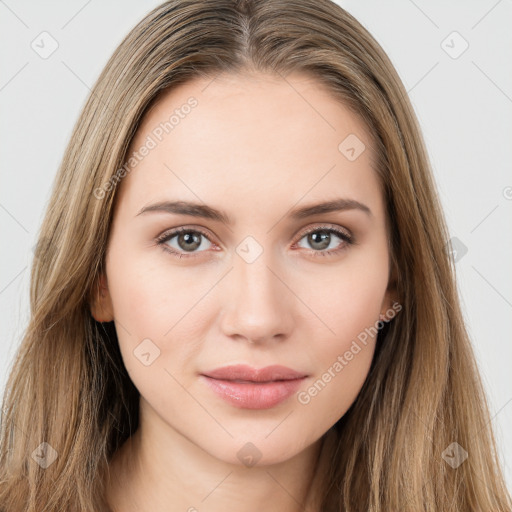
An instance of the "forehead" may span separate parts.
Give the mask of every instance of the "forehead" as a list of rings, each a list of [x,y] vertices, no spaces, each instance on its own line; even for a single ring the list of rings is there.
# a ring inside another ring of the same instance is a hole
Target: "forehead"
[[[312,201],[317,196],[322,199],[335,190],[360,200],[365,196],[380,193],[373,165],[375,157],[371,137],[363,121],[313,78],[303,74],[292,74],[285,77],[261,74],[241,75],[224,74],[215,78],[195,79],[163,93],[146,113],[130,146],[127,157],[131,171],[123,180],[118,194],[140,209],[148,201],[167,198],[204,199],[218,204],[227,203],[229,198],[262,207],[275,201],[295,201],[306,195]],[[130,155],[145,152],[142,158],[130,161]],[[347,149],[355,149],[357,158],[353,158],[354,152],[346,154]],[[141,151],[145,146],[151,149]]]

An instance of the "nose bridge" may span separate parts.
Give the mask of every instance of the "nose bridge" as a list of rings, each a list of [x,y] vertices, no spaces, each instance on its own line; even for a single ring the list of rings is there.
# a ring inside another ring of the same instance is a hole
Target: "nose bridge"
[[[270,270],[274,265],[269,254],[270,250],[258,256],[253,262],[248,262],[241,257],[236,258],[234,264],[234,277],[236,281],[237,292],[239,299],[257,300],[258,305],[260,300],[265,300],[265,303],[270,304],[275,299],[275,295],[279,292],[276,285],[276,277]]]
[[[252,341],[261,340],[284,334],[288,330],[290,311],[286,311],[290,304],[287,296],[285,297],[286,288],[275,275],[278,265],[270,248],[265,249],[253,237],[247,237],[236,249],[234,256],[228,298],[227,312],[224,316],[224,329],[226,334],[242,336]]]

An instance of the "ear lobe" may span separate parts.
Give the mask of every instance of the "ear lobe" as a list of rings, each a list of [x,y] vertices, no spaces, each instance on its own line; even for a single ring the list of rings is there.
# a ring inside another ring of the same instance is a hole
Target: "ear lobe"
[[[382,306],[379,318],[381,321],[388,322],[396,315],[396,310],[397,306],[392,306],[395,304],[399,304],[395,298],[395,294],[388,294],[386,291],[386,295],[382,303]],[[399,311],[402,308],[398,308]]]
[[[396,279],[394,273],[389,282],[388,287],[385,293],[381,308],[380,316],[380,320],[388,322],[394,317],[401,308],[398,295],[396,284]]]
[[[91,313],[94,319],[98,322],[109,322],[114,319],[112,302],[108,288],[107,280],[105,274],[101,274],[93,286],[93,297],[91,298],[90,305]]]

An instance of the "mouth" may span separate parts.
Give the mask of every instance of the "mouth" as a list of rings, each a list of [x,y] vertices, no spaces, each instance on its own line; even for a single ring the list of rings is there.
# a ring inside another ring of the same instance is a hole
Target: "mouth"
[[[282,403],[294,393],[309,375],[283,366],[274,365],[259,369],[255,369],[245,365],[235,365],[216,369],[199,375],[201,378],[215,394],[235,407],[249,409],[268,409]]]

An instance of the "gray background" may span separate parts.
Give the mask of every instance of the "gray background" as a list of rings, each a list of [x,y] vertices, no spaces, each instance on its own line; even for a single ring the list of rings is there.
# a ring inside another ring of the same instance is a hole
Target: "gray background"
[[[373,34],[393,61],[408,91],[422,127],[457,256],[457,278],[465,316],[488,393],[492,415],[508,485],[512,490],[512,342],[510,334],[512,330],[512,171],[512,65],[512,4],[510,0],[453,1],[449,2],[419,0],[361,1],[339,1]],[[134,24],[159,2],[146,0],[115,1],[83,0],[42,2],[19,0],[0,0],[0,223],[2,246],[0,253],[0,393],[4,389],[7,373],[28,317],[29,266],[33,257],[33,248],[55,174],[73,126],[90,88],[114,49]],[[51,56],[52,44],[58,46]]]

